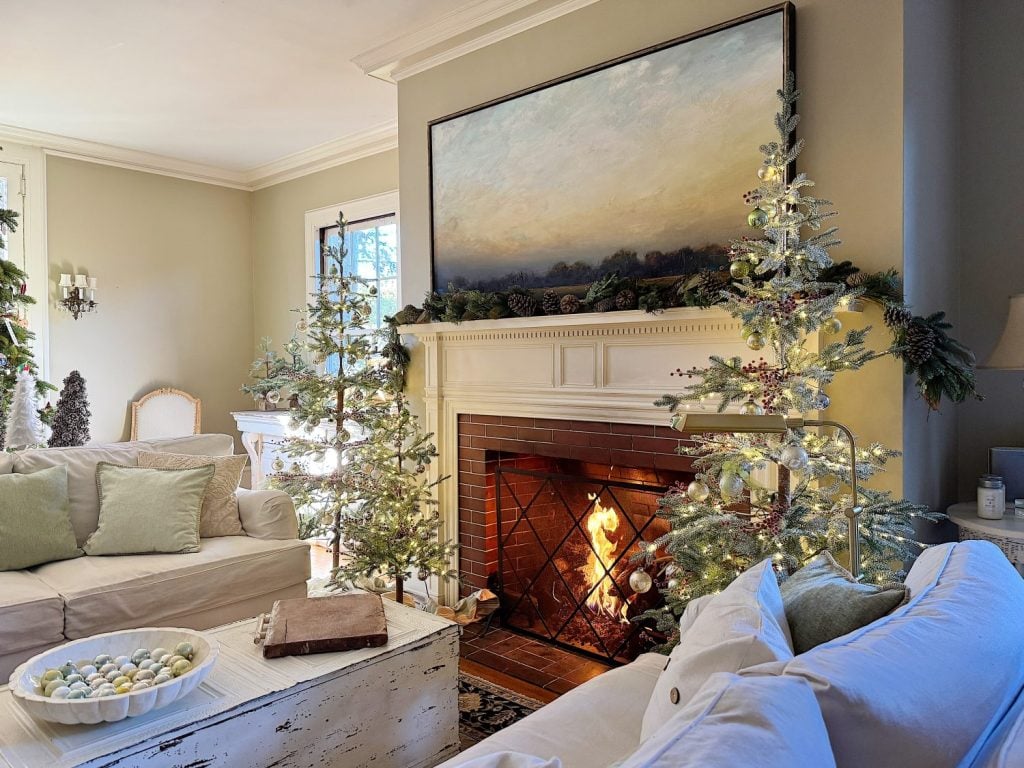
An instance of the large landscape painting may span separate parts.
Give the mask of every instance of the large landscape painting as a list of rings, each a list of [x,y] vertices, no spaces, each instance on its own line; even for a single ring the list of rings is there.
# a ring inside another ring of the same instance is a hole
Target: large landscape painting
[[[533,288],[582,285],[616,269],[622,277],[652,278],[683,274],[724,263],[729,240],[745,234],[744,192],[758,185],[754,172],[761,161],[759,145],[772,138],[776,95],[787,66],[788,12],[779,9],[697,36],[671,43],[534,90],[431,123],[433,286],[503,290],[514,285]]]

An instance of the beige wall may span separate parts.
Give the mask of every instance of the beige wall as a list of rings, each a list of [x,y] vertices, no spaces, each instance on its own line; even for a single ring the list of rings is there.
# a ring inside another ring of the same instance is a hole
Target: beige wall
[[[392,150],[256,191],[253,195],[253,275],[255,318],[253,330],[256,345],[262,336],[270,336],[278,347],[291,337],[297,317],[291,310],[305,305],[307,296],[307,278],[313,268],[307,261],[305,249],[304,212],[398,189],[398,152]],[[419,295],[411,299],[418,302]]]
[[[804,118],[799,132],[810,144],[798,165],[816,180],[821,195],[835,201],[844,246],[834,251],[836,259],[850,259],[871,270],[902,266],[902,0],[804,0],[797,2],[797,76],[804,95],[800,105]],[[764,0],[606,0],[400,82],[398,92],[404,296],[417,297],[429,288],[429,195],[426,124],[430,120],[600,62],[763,8]],[[864,440],[877,440],[898,449],[902,444],[902,378],[898,364],[882,359],[833,387],[830,417],[850,423]],[[900,490],[902,469],[896,461],[877,485]],[[851,322],[882,327],[880,313],[872,311]],[[884,347],[888,338],[878,333],[872,343]],[[737,199],[737,217],[746,216],[746,208]],[[765,125],[765,140],[773,138],[773,126]]]
[[[130,402],[140,394],[161,386],[179,387],[203,399],[203,431],[236,433],[230,412],[246,405],[247,399],[240,391],[252,356],[252,288],[250,218],[250,193],[162,176],[56,157],[47,158],[47,218],[50,291],[61,273],[85,272],[99,279],[99,312],[76,320],[50,306],[50,368],[52,381],[57,385],[71,369],[78,369],[86,379],[92,413],[92,436],[95,441],[126,440],[130,427]]]

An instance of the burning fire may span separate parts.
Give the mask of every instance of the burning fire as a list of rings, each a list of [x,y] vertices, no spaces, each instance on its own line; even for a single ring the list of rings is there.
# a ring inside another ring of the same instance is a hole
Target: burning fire
[[[586,606],[592,611],[623,623],[628,623],[627,616],[629,605],[614,594],[614,583],[610,575],[609,568],[615,560],[615,546],[608,536],[617,530],[620,522],[619,513],[612,507],[604,507],[596,494],[588,494],[589,499],[594,501],[594,509],[587,519],[586,524],[592,547],[584,572],[589,587],[597,586],[591,593]]]

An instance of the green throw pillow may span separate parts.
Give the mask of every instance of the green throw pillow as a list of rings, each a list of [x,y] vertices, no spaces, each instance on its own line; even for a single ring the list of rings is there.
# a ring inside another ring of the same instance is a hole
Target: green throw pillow
[[[0,474],[0,571],[18,570],[53,561],[75,558],[83,554],[77,545],[71,522],[66,466],[61,465],[29,474]]]
[[[213,464],[191,469],[165,469],[129,467],[107,462],[98,462],[96,474],[100,505],[98,527],[84,544],[85,553],[91,556],[156,553],[192,553],[200,550],[199,524],[201,507],[205,491],[216,469]]]
[[[868,624],[886,615],[909,600],[909,590],[905,585],[897,583],[870,585],[857,582],[848,571],[837,563],[827,551],[811,560],[780,586],[786,615],[790,629],[795,653],[800,654],[828,641],[844,635]]]

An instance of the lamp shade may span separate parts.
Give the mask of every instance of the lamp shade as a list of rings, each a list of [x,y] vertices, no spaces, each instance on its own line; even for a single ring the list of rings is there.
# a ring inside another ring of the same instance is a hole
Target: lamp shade
[[[981,368],[1013,370],[1024,370],[1024,294],[1019,294],[1011,297],[1008,317],[1000,339],[995,349]]]

